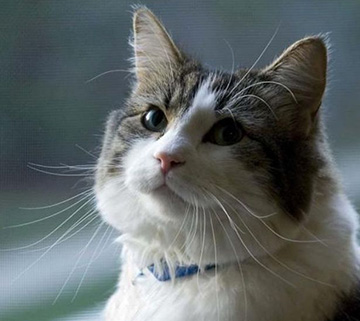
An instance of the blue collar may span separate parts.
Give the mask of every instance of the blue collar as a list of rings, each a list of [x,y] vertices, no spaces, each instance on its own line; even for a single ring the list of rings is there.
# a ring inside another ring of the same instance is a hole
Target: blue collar
[[[181,278],[193,275],[201,272],[201,270],[198,265],[192,264],[190,265],[176,265],[175,268],[175,279],[177,278]],[[162,274],[159,274],[156,270],[154,264],[151,265],[146,268],[155,276],[155,278],[159,281],[167,281],[171,280],[171,276],[169,267],[167,263],[166,262],[162,262]],[[211,270],[216,268],[216,264],[207,264],[203,270],[206,271]],[[140,275],[143,275],[143,273],[140,273]]]

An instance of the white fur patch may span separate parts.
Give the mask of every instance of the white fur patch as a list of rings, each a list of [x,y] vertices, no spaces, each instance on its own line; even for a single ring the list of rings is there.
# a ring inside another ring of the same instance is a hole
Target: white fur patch
[[[199,88],[194,97],[192,104],[189,109],[187,116],[183,121],[192,125],[195,130],[203,133],[204,129],[208,129],[213,124],[215,120],[216,94],[210,89],[211,79],[212,78],[208,78]]]

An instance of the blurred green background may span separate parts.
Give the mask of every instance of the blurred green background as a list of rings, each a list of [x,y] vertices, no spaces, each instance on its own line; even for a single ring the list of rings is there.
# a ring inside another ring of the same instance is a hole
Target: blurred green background
[[[117,233],[106,226],[95,216],[83,216],[94,207],[92,202],[81,198],[84,194],[56,206],[36,210],[22,209],[52,205],[74,196],[92,187],[91,173],[78,170],[69,171],[62,168],[36,168],[67,176],[48,175],[29,168],[29,163],[56,166],[63,164],[93,166],[99,151],[104,122],[109,111],[122,105],[128,91],[129,74],[125,72],[113,72],[87,83],[86,81],[107,70],[128,69],[131,52],[128,42],[131,26],[131,1],[0,1],[0,240],[0,321],[101,320],[101,310],[106,299],[114,290],[119,270],[119,247],[113,243]],[[268,63],[288,45],[306,35],[329,32],[332,45],[329,84],[324,104],[329,135],[334,154],[344,179],[345,188],[355,204],[360,205],[360,125],[360,1],[281,0],[165,1],[145,1],[141,3],[148,5],[161,19],[182,48],[212,67],[231,69],[232,55],[227,43],[233,48],[236,66],[251,66],[279,26],[279,32],[257,66],[261,67]],[[17,226],[30,221],[39,221],[32,224]],[[61,211],[48,219],[41,219]]]

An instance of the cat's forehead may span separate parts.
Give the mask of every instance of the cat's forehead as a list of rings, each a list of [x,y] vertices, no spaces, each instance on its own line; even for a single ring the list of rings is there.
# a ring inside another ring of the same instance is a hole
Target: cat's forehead
[[[141,99],[140,104],[136,104],[137,107],[144,108],[144,103],[147,102],[147,105],[154,105],[164,110],[170,119],[175,119],[189,113],[193,114],[200,109],[205,110],[214,114],[226,107],[232,107],[227,105],[232,99],[237,97],[238,93],[253,82],[253,77],[249,75],[243,79],[239,73],[235,73],[196,71],[184,73],[172,81],[164,81],[149,87],[144,96],[146,99]],[[136,98],[142,97],[142,93],[139,94]]]
[[[201,108],[206,108],[209,110],[219,110],[223,108],[225,104],[230,98],[235,96],[240,89],[245,85],[245,82],[241,83],[238,83],[239,79],[238,75],[219,72],[208,72],[210,73],[189,74],[176,81],[169,103],[169,109],[178,109],[186,110],[192,108],[196,109]],[[211,99],[213,103],[209,103]]]

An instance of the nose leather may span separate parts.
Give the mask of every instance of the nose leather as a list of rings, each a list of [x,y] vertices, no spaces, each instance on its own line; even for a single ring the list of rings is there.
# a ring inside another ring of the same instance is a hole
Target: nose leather
[[[154,154],[154,157],[160,161],[160,165],[162,173],[165,175],[174,167],[176,166],[183,165],[185,162],[183,158],[180,155],[172,154],[164,152],[158,152]]]

